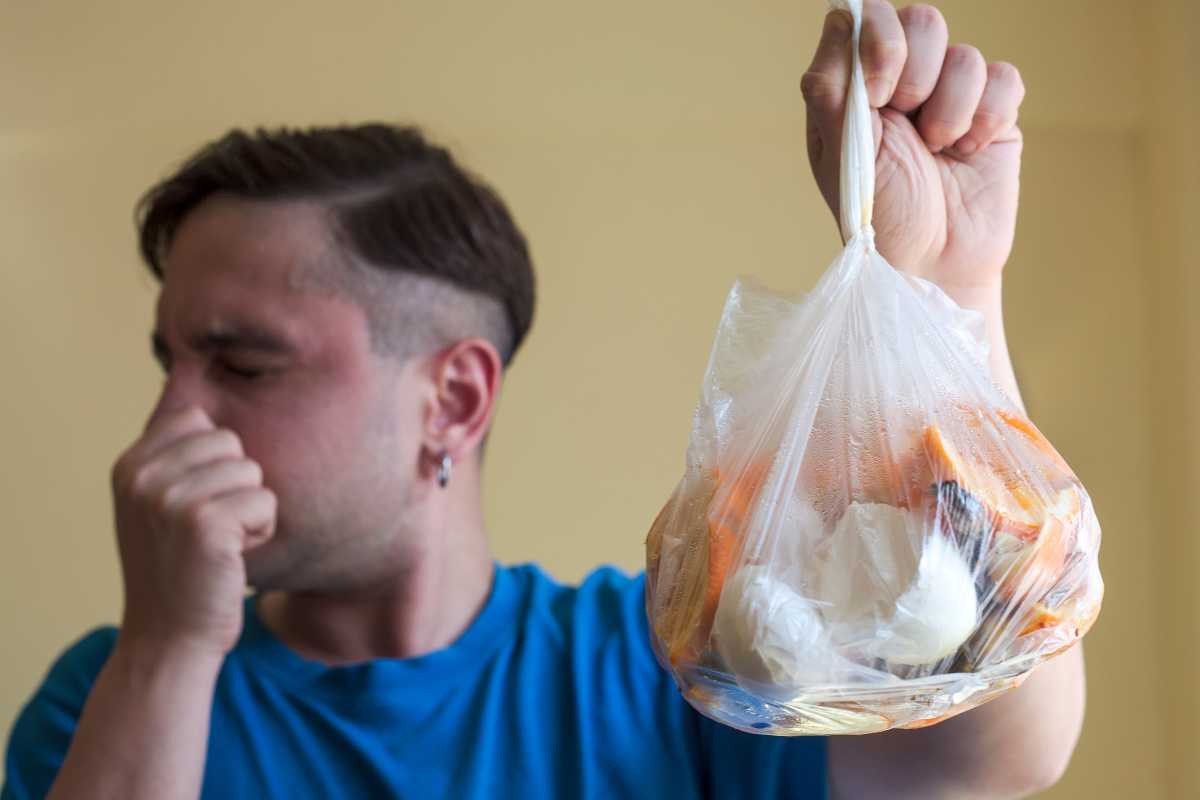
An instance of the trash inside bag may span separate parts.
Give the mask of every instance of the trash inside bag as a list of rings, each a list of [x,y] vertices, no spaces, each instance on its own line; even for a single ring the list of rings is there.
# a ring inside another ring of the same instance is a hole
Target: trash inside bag
[[[647,541],[647,605],[656,653],[693,707],[719,722],[750,732],[779,735],[864,733],[929,725],[981,704],[1018,685],[1036,665],[1076,643],[1096,620],[1104,590],[1098,567],[1100,529],[1091,501],[1070,467],[1026,416],[989,379],[982,317],[957,307],[937,286],[894,270],[875,250],[870,222],[875,152],[860,64],[856,54],[843,145],[841,185],[844,249],[805,299],[790,301],[745,280],[733,286],[720,321],[693,426],[684,476],[651,528]]]

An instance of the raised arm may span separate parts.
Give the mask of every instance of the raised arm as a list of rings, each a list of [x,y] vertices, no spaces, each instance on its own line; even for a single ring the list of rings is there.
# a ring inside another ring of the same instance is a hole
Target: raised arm
[[[1025,91],[1017,68],[1003,62],[989,63],[975,47],[949,44],[947,24],[936,8],[921,4],[898,10],[883,0],[865,0],[861,50],[877,141],[875,218],[877,249],[897,268],[935,282],[959,304],[984,313],[991,347],[991,370],[994,380],[1017,404],[1021,402],[1005,340],[1002,309],[1002,274],[1012,246],[1016,218],[1022,138],[1016,119]],[[1038,668],[1021,687],[997,700],[931,728],[832,739],[828,748],[833,796],[865,800],[872,798],[1001,798],[1025,796],[1054,783],[1064,771],[1078,739],[1084,711],[1083,649],[1078,646]],[[833,11],[827,18],[813,63],[801,82],[808,110],[808,148],[814,176],[836,219],[841,133],[850,68],[851,17]]]
[[[125,590],[124,621],[114,649],[91,690],[63,764],[49,795],[52,800],[95,798],[163,800],[199,797],[203,778],[213,691],[224,657],[240,635],[245,578],[243,551],[272,535],[275,515],[275,496],[261,486],[261,469],[245,457],[235,434],[217,428],[201,410],[187,409],[158,413],[142,436],[118,461],[113,470],[113,492]]]

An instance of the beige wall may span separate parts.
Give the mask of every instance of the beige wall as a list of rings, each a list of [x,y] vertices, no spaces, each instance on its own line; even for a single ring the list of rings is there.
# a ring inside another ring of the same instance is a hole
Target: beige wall
[[[0,637],[0,723],[5,729],[56,653],[91,625],[119,617],[120,589],[107,494],[108,464],[138,429],[158,382],[146,344],[154,286],[138,271],[130,211],[138,192],[196,145],[234,125],[320,123],[378,118],[422,122],[501,189],[532,240],[542,291],[534,333],[508,380],[489,456],[487,506],[496,552],[504,561],[538,560],[567,580],[604,561],[638,569],[644,530],[680,473],[692,406],[725,292],[736,275],[750,272],[783,291],[805,290],[836,252],[837,234],[807,174],[798,83],[822,18],[818,0],[464,3],[460,2],[94,3],[6,3],[0,34],[0,437]],[[1200,562],[1188,522],[1199,475],[1200,428],[1187,418],[1200,399],[1195,160],[1186,146],[1197,128],[1196,9],[1186,0],[1157,0],[1151,9],[1113,0],[955,0],[943,3],[954,37],[1021,66],[1028,86],[1024,199],[1007,292],[1010,341],[1032,413],[1087,482],[1105,525],[1106,609],[1089,640],[1089,716],[1076,761],[1051,798],[1194,797],[1198,792],[1194,637],[1200,600],[1191,578]]]
[[[1148,352],[1153,415],[1153,473],[1161,478],[1155,481],[1153,528],[1171,532],[1170,546],[1162,549],[1155,570],[1161,598],[1163,639],[1159,656],[1166,665],[1167,779],[1177,797],[1200,798],[1200,684],[1196,679],[1196,666],[1200,661],[1200,593],[1195,575],[1200,562],[1200,543],[1196,539],[1195,504],[1200,481],[1200,425],[1195,414],[1200,408],[1200,241],[1196,225],[1200,215],[1200,158],[1196,133],[1200,128],[1200,57],[1195,46],[1200,34],[1200,4],[1158,0],[1148,10],[1147,84],[1152,101],[1152,115],[1142,137],[1147,167],[1144,191],[1148,264],[1144,274],[1149,294],[1151,348]]]

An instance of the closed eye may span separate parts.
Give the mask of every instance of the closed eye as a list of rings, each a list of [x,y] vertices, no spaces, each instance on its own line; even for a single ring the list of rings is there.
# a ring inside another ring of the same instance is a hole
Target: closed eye
[[[262,378],[269,374],[268,370],[254,368],[236,364],[226,361],[221,361],[219,364],[220,369],[226,373],[241,380],[257,380]]]

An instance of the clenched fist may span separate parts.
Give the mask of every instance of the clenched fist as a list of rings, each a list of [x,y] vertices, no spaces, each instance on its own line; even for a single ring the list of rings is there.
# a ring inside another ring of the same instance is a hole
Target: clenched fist
[[[235,645],[242,627],[242,604],[246,583],[243,553],[267,540],[274,532],[277,499],[263,484],[260,465],[245,457],[238,435],[227,429],[219,429],[201,409],[189,408],[156,413],[141,436],[115,463],[112,473],[116,525],[125,586],[125,606],[121,637],[160,647],[197,647],[222,657]]]
[[[932,281],[963,305],[977,305],[979,295],[998,291],[1001,272],[1011,250],[1015,228],[1022,137],[1016,121],[1025,90],[1017,68],[1004,62],[987,63],[978,49],[967,45],[948,46],[948,28],[939,10],[924,4],[897,10],[886,0],[864,0],[860,50],[877,145],[874,220],[876,249],[897,268]],[[819,186],[836,219],[839,211],[840,147],[851,61],[852,19],[843,11],[829,13],[816,54],[801,83],[808,111],[808,144],[810,163]]]

